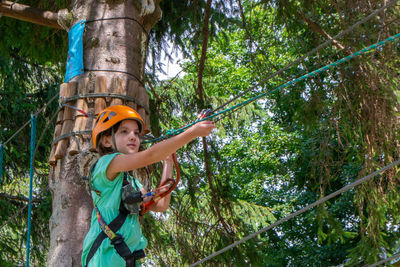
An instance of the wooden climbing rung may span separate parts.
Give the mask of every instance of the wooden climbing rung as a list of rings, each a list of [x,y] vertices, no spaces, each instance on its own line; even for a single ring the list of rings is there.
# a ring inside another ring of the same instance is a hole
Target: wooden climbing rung
[[[63,83],[60,87],[60,100],[61,108],[58,114],[53,139],[62,138],[53,145],[50,156],[50,164],[55,165],[59,159],[64,158],[68,150],[68,155],[76,155],[82,147],[89,147],[90,150],[94,150],[93,144],[88,145],[92,137],[88,134],[82,135],[78,133],[91,131],[95,120],[91,117],[87,117],[77,110],[67,106],[61,106],[64,104],[75,107],[88,113],[96,116],[106,107],[112,105],[126,105],[135,109],[144,119],[146,126],[145,133],[150,132],[150,122],[148,106],[149,104],[149,97],[144,87],[137,81],[133,79],[123,80],[119,77],[115,76],[109,80],[104,76],[98,76],[93,78],[83,77],[76,82]],[[105,94],[112,94],[114,95],[104,97]],[[63,138],[64,134],[67,137]]]

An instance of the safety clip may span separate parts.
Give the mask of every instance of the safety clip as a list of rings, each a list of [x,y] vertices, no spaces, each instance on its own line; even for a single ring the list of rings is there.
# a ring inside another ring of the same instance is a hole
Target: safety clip
[[[209,116],[210,114],[211,116],[212,110],[210,109],[203,109],[199,114],[197,117],[198,120],[199,118],[199,120]]]

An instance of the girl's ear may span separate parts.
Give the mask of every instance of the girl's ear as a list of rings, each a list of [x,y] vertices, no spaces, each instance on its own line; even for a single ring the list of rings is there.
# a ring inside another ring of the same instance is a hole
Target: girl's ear
[[[103,147],[107,148],[111,148],[112,146],[112,136],[103,136],[105,135],[102,136],[100,141],[103,146]]]

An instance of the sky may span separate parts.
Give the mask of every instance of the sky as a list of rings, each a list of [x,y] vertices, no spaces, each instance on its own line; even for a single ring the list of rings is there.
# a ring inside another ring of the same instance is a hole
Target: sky
[[[159,80],[164,80],[168,79],[173,78],[180,72],[179,76],[182,77],[184,73],[180,73],[183,69],[178,65],[184,61],[182,53],[176,49],[175,48],[172,52],[173,44],[169,42],[169,46],[168,53],[173,56],[172,57],[172,61],[168,60],[171,58],[166,57],[164,51],[162,51],[161,59],[161,63],[163,64],[166,74],[159,72],[157,74]],[[148,61],[151,62],[151,55],[149,55]]]

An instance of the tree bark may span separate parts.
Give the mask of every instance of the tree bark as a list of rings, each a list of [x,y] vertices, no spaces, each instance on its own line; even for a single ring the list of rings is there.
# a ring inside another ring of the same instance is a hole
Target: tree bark
[[[204,91],[202,81],[203,75],[203,71],[205,66],[205,62],[207,57],[207,53],[209,30],[209,21],[211,9],[212,0],[207,0],[202,31],[203,35],[202,51],[199,65],[198,82],[198,92],[202,107],[204,107]],[[209,184],[216,213],[219,219],[219,221],[227,232],[229,234],[229,228],[224,219],[222,215],[219,207],[220,203],[219,199],[213,184],[213,177],[210,166],[209,162],[209,158],[207,146],[207,141],[205,137],[202,137],[203,150],[204,156],[206,175]]]
[[[327,39],[332,39],[332,36],[331,36],[325,31],[316,23],[309,19],[303,14],[299,12],[298,11],[297,15],[299,18],[306,22],[313,31],[323,36]],[[341,50],[344,50],[345,48],[339,41],[335,40],[333,40],[332,43],[335,47]]]
[[[134,107],[141,111],[147,119],[149,115],[146,109],[146,94],[144,88],[144,70],[148,32],[161,17],[161,11],[159,7],[159,0],[101,1],[96,0],[82,1],[74,0],[71,12],[74,16],[74,24],[84,19],[87,21],[83,38],[84,50],[84,68],[90,70],[71,80],[68,85],[62,85],[68,90],[74,82],[78,94],[88,94],[104,90],[108,93],[115,93],[132,97],[140,98],[142,105],[119,97],[120,102]],[[53,198],[53,211],[50,221],[50,248],[47,261],[47,266],[81,266],[81,256],[83,240],[90,226],[90,221],[93,207],[91,198],[85,188],[84,182],[78,172],[80,161],[79,155],[74,152],[77,146],[81,152],[91,149],[90,135],[79,135],[67,138],[69,144],[63,154],[64,156],[56,161],[54,166],[50,168],[49,184]],[[84,102],[79,100],[80,104],[87,108],[86,112],[94,114],[102,109],[102,105],[119,102],[109,97],[105,97],[102,101],[94,101],[100,98],[86,97]],[[79,129],[83,131],[90,131],[94,120],[90,118],[83,120],[77,112],[72,119],[73,129]],[[63,124],[64,113],[59,116],[59,124]],[[77,101],[72,101],[69,105],[75,105]],[[110,20],[97,20],[106,17]],[[70,151],[73,143],[74,151]]]
[[[199,97],[202,103],[203,106],[204,104],[204,91],[202,82],[203,78],[203,72],[207,55],[208,38],[209,32],[209,22],[211,7],[212,0],[207,0],[206,5],[202,32],[203,36],[202,49],[201,57],[199,65],[198,80],[198,91]]]

